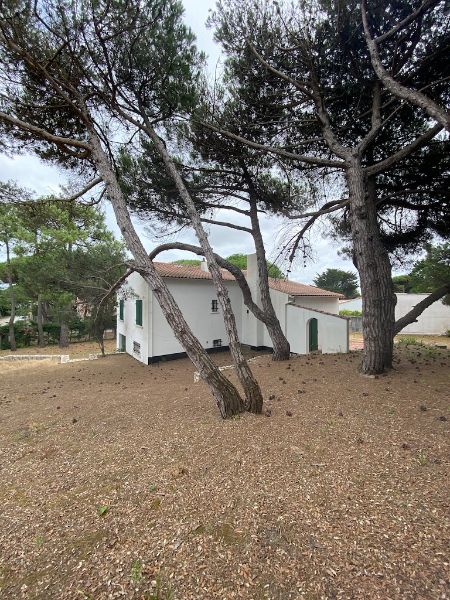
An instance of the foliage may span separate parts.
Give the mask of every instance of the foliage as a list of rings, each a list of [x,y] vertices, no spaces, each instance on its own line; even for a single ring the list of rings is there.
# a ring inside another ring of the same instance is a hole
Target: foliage
[[[354,298],[358,296],[358,278],[356,274],[351,272],[333,268],[329,268],[322,273],[317,275],[313,281],[317,287],[342,294],[347,298]]]
[[[338,313],[343,316],[351,316],[360,317],[362,316],[362,312],[358,310],[344,310],[346,309],[338,311],[340,312]]]
[[[201,260],[195,259],[178,259],[180,260],[173,261],[173,264],[183,265],[192,266],[200,266],[201,262]]]
[[[0,288],[0,316],[6,316],[10,314],[10,302],[8,293],[6,289],[4,288]]]
[[[411,291],[416,292],[431,292],[440,287],[450,282],[450,243],[445,243],[441,245],[427,247],[426,257],[422,260],[416,262],[411,272],[410,277],[412,286]],[[446,295],[443,300],[444,304],[450,305],[450,294]]]
[[[241,254],[232,254],[225,259],[242,270],[247,270],[247,255]],[[268,273],[269,277],[276,279],[285,279],[286,277],[282,271],[280,270],[278,266],[271,262],[267,260]]]
[[[394,291],[398,293],[410,293],[412,290],[412,285],[411,276],[408,274],[402,274],[404,275],[392,276],[392,280],[394,284]]]
[[[69,322],[73,337],[79,339],[89,333],[98,339],[105,329],[110,327],[114,319],[115,303],[113,298],[102,304],[101,299],[124,272],[124,253],[122,245],[107,231],[102,213],[94,207],[63,201],[53,197],[30,201],[25,204],[9,204],[0,207],[6,217],[13,215],[20,235],[16,234],[14,249],[15,255],[11,260],[10,265],[0,264],[0,280],[6,281],[11,274],[14,284],[13,288],[18,306],[18,313],[26,314],[31,310],[36,314],[38,302],[45,307],[45,318],[44,331],[48,343],[53,343],[59,334],[61,322]],[[76,307],[81,305],[86,316],[99,316],[83,323],[77,318]],[[8,297],[9,291],[4,291],[4,296]]]

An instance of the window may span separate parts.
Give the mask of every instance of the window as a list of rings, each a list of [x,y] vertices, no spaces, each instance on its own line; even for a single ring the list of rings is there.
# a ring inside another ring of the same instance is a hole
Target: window
[[[211,302],[211,312],[216,313],[218,312],[218,301],[217,299],[213,299]]]
[[[136,300],[136,325],[142,326],[143,320],[142,300],[138,299],[140,300]]]
[[[217,339],[213,340],[213,347],[218,348],[216,347],[221,347],[222,345],[222,339]]]
[[[124,301],[122,298],[119,302],[119,318],[122,322],[124,319]]]

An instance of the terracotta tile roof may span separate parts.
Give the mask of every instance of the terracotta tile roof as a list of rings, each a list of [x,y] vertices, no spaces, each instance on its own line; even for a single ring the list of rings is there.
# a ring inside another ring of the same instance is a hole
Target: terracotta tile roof
[[[288,280],[274,279],[269,277],[269,282],[270,288],[294,296],[312,296],[335,297],[342,297],[340,294],[321,289],[316,287]],[[162,277],[168,277],[192,279],[211,279],[210,273],[202,270],[199,266],[181,265],[171,263],[155,262],[156,269]],[[233,281],[234,277],[226,270],[222,268],[222,273],[224,280]]]
[[[293,281],[287,280],[269,278],[269,282],[270,288],[294,296],[311,296],[334,297],[341,298],[341,294],[321,289],[317,287]]]
[[[345,320],[350,320],[350,317],[329,312],[308,307],[304,307],[300,305],[293,303],[288,303],[288,306],[291,306],[305,310],[307,310],[313,312],[327,315]]]
[[[171,263],[153,262],[159,274],[163,277],[168,277],[192,279],[211,279],[211,275],[208,271],[203,271],[199,266],[181,265]],[[234,280],[234,277],[226,270],[222,269],[222,275],[225,280]]]

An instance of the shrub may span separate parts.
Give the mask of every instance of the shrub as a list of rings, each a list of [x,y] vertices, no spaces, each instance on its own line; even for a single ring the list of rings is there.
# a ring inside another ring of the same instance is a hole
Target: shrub
[[[362,312],[357,310],[340,310],[339,313],[340,315],[345,316],[351,316],[360,317],[362,316]]]
[[[400,337],[399,337],[397,341],[398,344],[405,345],[405,346],[412,345],[417,345],[422,346],[424,345],[422,341],[418,340],[414,336],[404,335]]]

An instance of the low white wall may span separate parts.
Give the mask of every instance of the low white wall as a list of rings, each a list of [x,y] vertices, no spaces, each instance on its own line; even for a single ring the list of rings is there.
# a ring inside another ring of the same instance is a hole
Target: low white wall
[[[443,334],[450,329],[450,306],[444,305],[440,299],[425,310],[418,318],[417,322],[411,324],[404,328],[400,333],[409,334],[424,334],[439,335]],[[417,294],[397,293],[397,303],[395,313],[396,320],[408,313],[414,306],[429,295],[427,294]]]
[[[355,298],[350,300],[347,300],[340,302],[339,306],[339,310],[360,311],[361,313],[362,309],[362,299],[360,296],[359,298]]]
[[[348,352],[348,323],[346,319],[337,316],[324,314],[313,310],[290,304],[286,306],[286,313],[288,337],[292,352],[300,354],[304,354],[309,352],[309,319],[316,318],[318,322],[318,349],[324,353],[343,353]]]

